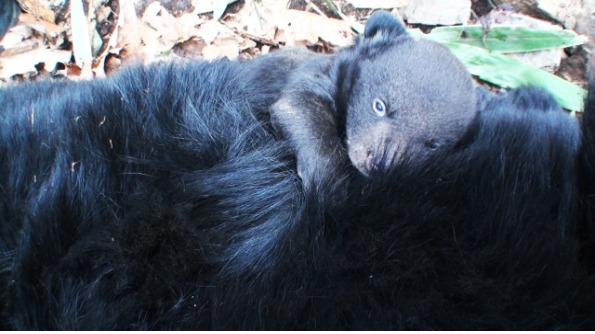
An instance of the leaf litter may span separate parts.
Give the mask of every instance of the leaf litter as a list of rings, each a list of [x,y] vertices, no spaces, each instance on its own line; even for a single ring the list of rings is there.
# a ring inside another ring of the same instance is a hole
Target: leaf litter
[[[222,57],[248,59],[278,48],[302,46],[320,52],[328,53],[352,43],[354,36],[362,31],[366,20],[373,11],[379,9],[391,10],[396,14],[405,12],[408,0],[343,0],[337,1],[321,0],[64,0],[16,0],[22,11],[18,17],[18,23],[12,27],[0,42],[0,81],[7,82],[29,80],[46,77],[66,77],[77,80],[109,75],[129,64],[154,62],[170,58],[194,58],[210,60]],[[423,36],[441,41],[440,33],[448,35],[442,42],[448,45],[455,43],[469,44],[491,50],[498,40],[490,38],[499,32],[506,34],[507,29],[519,35],[509,35],[508,39],[516,44],[507,44],[506,40],[500,41],[498,48],[517,48],[511,51],[524,51],[523,39],[529,36],[522,28],[504,27],[482,36],[482,25],[468,27],[438,27],[433,34]],[[559,50],[563,47],[574,46],[584,42],[586,38],[561,29],[569,39],[556,42]],[[499,51],[487,52],[477,53],[482,57],[491,57],[489,72],[498,67]],[[491,83],[499,87],[514,87],[506,77],[499,76]],[[490,82],[490,75],[477,75],[477,63],[470,64],[478,77]],[[461,59],[465,62],[465,49],[458,48]],[[426,32],[434,27],[412,26]],[[471,19],[470,23],[481,24],[481,18]],[[465,29],[465,38],[459,38],[461,29]],[[575,108],[576,101],[568,103]]]

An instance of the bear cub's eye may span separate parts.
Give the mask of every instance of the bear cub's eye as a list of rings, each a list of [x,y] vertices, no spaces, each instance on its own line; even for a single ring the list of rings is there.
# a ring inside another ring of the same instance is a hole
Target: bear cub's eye
[[[444,141],[439,139],[431,139],[429,140],[428,140],[424,143],[426,147],[430,150],[436,150],[444,145]]]
[[[385,116],[386,112],[386,107],[384,103],[381,99],[376,98],[376,99],[373,100],[373,108],[377,116],[381,117]]]

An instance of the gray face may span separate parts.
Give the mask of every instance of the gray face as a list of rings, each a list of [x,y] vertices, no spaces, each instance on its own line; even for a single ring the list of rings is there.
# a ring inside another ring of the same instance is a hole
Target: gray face
[[[457,143],[464,135],[476,116],[476,102],[475,91],[472,79],[462,64],[444,47],[436,43],[423,40],[416,41],[407,37],[372,60],[364,59],[359,62],[360,73],[354,85],[347,111],[346,130],[348,153],[353,165],[366,175],[374,169],[382,169],[400,161],[405,153],[413,159],[424,159],[436,150],[451,147]]]

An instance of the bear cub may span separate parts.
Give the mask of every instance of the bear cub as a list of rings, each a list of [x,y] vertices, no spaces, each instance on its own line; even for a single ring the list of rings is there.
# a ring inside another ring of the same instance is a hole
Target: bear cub
[[[296,154],[298,172],[305,186],[323,186],[337,171],[344,168],[348,160],[365,176],[376,170],[385,169],[405,158],[424,159],[438,149],[450,149],[463,139],[476,118],[478,101],[471,75],[447,48],[432,41],[414,39],[397,18],[386,12],[376,12],[368,21],[363,35],[358,38],[354,45],[333,55],[293,56],[303,59],[290,74],[285,88],[271,110],[272,122],[287,138]],[[281,51],[289,53],[297,51]]]
[[[326,330],[488,330],[595,329],[595,232],[595,80],[591,83],[581,124],[564,112],[547,93],[535,88],[520,88],[482,102],[476,118],[476,95],[468,75],[446,50],[433,43],[413,40],[390,14],[375,14],[357,44],[332,56],[320,56],[304,51],[285,51],[244,63],[230,61],[166,63],[126,69],[106,79],[83,82],[34,82],[0,89],[0,329],[21,330]],[[344,202],[329,202],[329,196],[342,176],[349,181]],[[296,151],[304,184],[321,191],[306,191],[298,178],[292,148]],[[268,122],[271,105],[275,124],[289,140],[281,139]],[[334,175],[338,168],[350,169],[349,162],[371,177],[358,172]]]

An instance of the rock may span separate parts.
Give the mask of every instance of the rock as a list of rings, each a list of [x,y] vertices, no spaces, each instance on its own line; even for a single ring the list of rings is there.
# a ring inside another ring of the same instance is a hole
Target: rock
[[[410,0],[404,14],[406,21],[410,24],[443,25],[463,24],[467,22],[470,16],[471,6],[471,0],[451,0],[447,1],[441,0]]]
[[[552,73],[556,71],[560,65],[562,58],[564,54],[562,49],[552,49],[550,50],[538,51],[521,53],[507,54],[509,56],[517,59],[525,63],[542,69]]]
[[[574,30],[578,33],[588,36],[589,42],[585,45],[583,45],[583,48],[587,49],[589,53],[593,53],[595,50],[595,0],[583,0],[583,7],[582,14],[577,16],[577,21]]]
[[[552,18],[561,23],[568,29],[574,29],[577,21],[577,17],[583,13],[582,0],[537,0],[536,3],[537,7]]]
[[[489,14],[490,24],[492,26],[505,25],[510,26],[523,27],[535,29],[561,29],[560,27],[545,21],[539,20],[523,14],[518,14],[510,11],[500,10],[495,10]],[[563,48],[540,51],[520,53],[511,53],[506,55],[514,58],[536,67],[541,68],[550,72],[557,70],[564,55]]]

